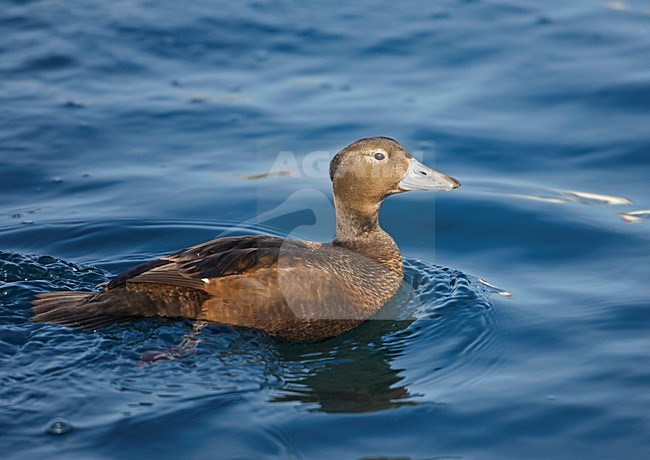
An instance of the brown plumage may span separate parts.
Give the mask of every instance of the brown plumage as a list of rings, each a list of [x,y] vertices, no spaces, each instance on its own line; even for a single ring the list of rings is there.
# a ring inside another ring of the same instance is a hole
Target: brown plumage
[[[379,227],[378,218],[380,203],[389,195],[409,190],[450,190],[460,185],[456,180],[427,168],[416,161],[394,140],[386,138],[369,138],[359,140],[339,152],[330,163],[337,222],[335,239],[329,243],[304,242],[268,236],[250,236],[230,237],[213,240],[137,266],[119,275],[97,293],[72,291],[41,294],[33,301],[34,321],[91,329],[136,317],[158,316],[196,319],[264,330],[280,339],[298,341],[322,340],[352,329],[381,309],[398,290],[403,274],[401,254],[392,238]]]

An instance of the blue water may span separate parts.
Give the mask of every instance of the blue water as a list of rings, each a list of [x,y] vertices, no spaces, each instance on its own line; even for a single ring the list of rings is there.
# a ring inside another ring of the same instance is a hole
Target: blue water
[[[360,458],[648,458],[650,454],[650,211],[650,123],[650,4],[642,0],[359,2],[333,5],[329,2],[87,1],[73,3],[5,0],[0,10],[0,447],[3,458]],[[389,198],[383,206],[382,225],[398,242],[406,261],[405,284],[397,299],[375,320],[337,338],[317,344],[281,344],[251,330],[158,319],[128,322],[91,333],[29,322],[33,294],[62,288],[89,289],[134,264],[225,234],[264,233],[326,241],[333,235],[334,221],[325,158],[356,139],[375,135],[392,136],[426,163],[461,180],[463,187],[448,194],[411,193]]]

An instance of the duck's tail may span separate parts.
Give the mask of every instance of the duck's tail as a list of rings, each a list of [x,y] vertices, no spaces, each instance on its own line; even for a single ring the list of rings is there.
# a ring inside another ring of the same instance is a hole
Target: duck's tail
[[[32,318],[32,322],[49,322],[71,327],[76,327],[86,329],[95,329],[121,320],[118,318],[104,314],[97,310],[98,304],[91,301],[97,294],[93,292],[83,291],[60,291],[51,293],[38,294],[32,302],[33,306],[32,311],[37,314]]]

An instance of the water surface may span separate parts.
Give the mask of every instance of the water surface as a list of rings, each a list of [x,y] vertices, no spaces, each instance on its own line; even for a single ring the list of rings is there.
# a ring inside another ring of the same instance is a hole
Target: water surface
[[[166,458],[362,458],[366,457],[569,458],[642,458],[650,455],[650,368],[646,354],[650,346],[650,201],[648,182],[650,175],[650,5],[642,1],[505,1],[367,2],[333,7],[326,2],[212,2],[88,1],[81,4],[12,0],[0,9],[0,322],[0,446],[8,458],[139,458],[145,454]],[[133,321],[91,333],[29,322],[29,303],[36,293],[60,289],[90,289],[132,265],[225,234],[262,233],[327,241],[333,234],[334,220],[325,158],[356,139],[375,135],[392,136],[425,162],[461,180],[463,187],[448,194],[406,194],[386,200],[380,220],[402,249],[406,264],[405,284],[398,299],[376,319],[345,335],[317,344],[281,344],[253,331],[161,319]]]

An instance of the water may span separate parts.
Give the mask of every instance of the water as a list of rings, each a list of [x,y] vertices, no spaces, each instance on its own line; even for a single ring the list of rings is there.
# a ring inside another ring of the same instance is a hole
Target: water
[[[145,454],[166,458],[362,458],[366,457],[569,458],[641,458],[650,456],[650,368],[649,364],[650,191],[650,4],[643,1],[511,1],[368,2],[345,5],[287,2],[86,2],[82,4],[6,0],[0,10],[0,349],[0,444],[5,458],[138,458]],[[383,205],[382,224],[397,240],[407,264],[405,289],[382,317],[340,337],[319,344],[283,345],[253,331],[157,319],[134,321],[91,333],[29,322],[29,303],[35,293],[64,288],[88,289],[132,265],[226,233],[266,233],[326,241],[333,233],[333,218],[324,155],[371,134],[391,136],[429,164],[460,179],[464,187],[449,194],[407,194],[391,198]]]

